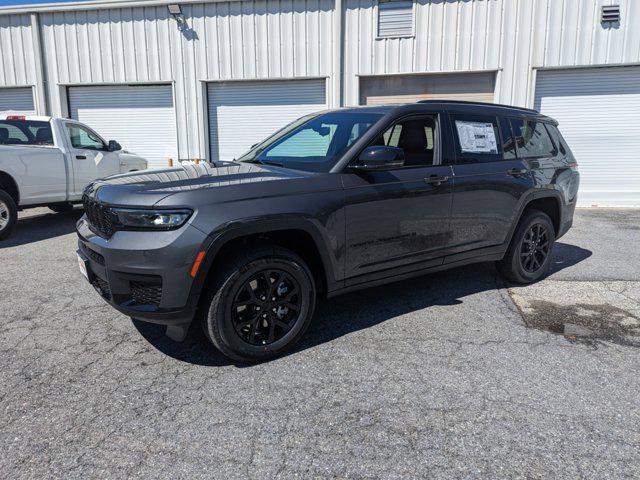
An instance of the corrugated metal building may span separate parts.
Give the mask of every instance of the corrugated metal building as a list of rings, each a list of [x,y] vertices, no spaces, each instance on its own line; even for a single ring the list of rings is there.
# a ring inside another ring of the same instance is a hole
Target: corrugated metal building
[[[165,165],[167,158],[230,159],[298,116],[308,112],[345,105],[406,102],[426,98],[454,98],[488,101],[532,107],[557,118],[582,167],[581,204],[640,205],[640,0],[283,0],[223,1],[97,0],[64,4],[0,8],[0,113],[15,111],[70,116],[87,122],[105,137],[117,139],[127,148],[149,158],[156,165]]]

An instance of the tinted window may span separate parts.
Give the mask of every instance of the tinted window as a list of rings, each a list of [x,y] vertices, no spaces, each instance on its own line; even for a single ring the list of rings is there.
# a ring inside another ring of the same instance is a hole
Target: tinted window
[[[556,154],[556,149],[543,123],[532,121],[527,121],[512,119],[511,123],[515,136],[519,157],[523,158],[536,157],[549,157]]]
[[[556,126],[549,124],[544,124],[551,137],[554,143],[557,147],[562,155],[565,155],[567,152],[567,148],[564,143],[564,141],[561,136]]]
[[[506,160],[510,160],[516,158],[516,148],[509,120],[505,118],[500,118],[500,124],[501,138],[502,142],[503,158]]]
[[[498,161],[502,160],[500,138],[497,121],[495,117],[475,115],[454,115],[452,118],[456,141],[457,158],[459,162],[463,163],[486,162]]]
[[[241,157],[239,161],[259,163],[275,163],[286,167],[310,171],[329,171],[339,157],[354,143],[376,122],[383,116],[379,114],[365,113],[330,112],[325,114],[309,116],[295,122],[255,147],[248,153]]]
[[[0,120],[0,144],[11,145],[53,145],[53,138],[49,122],[38,121],[6,120]]]
[[[412,166],[433,165],[434,161],[434,146],[435,118],[414,118],[405,120],[394,125],[386,130],[381,137],[376,140],[375,144],[402,148],[405,156],[405,166]]]
[[[105,145],[101,138],[96,134],[90,130],[81,126],[73,124],[67,124],[67,128],[72,146],[79,149],[103,150],[105,149]]]

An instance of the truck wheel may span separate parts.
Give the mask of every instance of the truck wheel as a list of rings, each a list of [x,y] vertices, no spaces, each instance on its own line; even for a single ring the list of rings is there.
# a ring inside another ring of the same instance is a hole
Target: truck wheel
[[[13,229],[17,220],[17,207],[12,197],[8,193],[3,190],[0,190],[0,241],[8,237]]]
[[[207,286],[204,321],[204,330],[211,342],[226,356],[235,361],[261,361],[277,356],[293,346],[303,336],[311,321],[315,304],[315,285],[312,274],[303,260],[291,251],[275,246],[249,248],[234,255],[220,268],[211,284]]]
[[[73,210],[74,206],[70,203],[62,203],[58,204],[48,205],[48,208],[54,212],[59,213],[69,212]]]
[[[496,263],[498,271],[506,278],[514,282],[525,284],[537,281],[547,273],[551,264],[552,252],[555,240],[555,232],[554,227],[548,215],[538,210],[528,210],[521,220],[514,235],[504,258]]]

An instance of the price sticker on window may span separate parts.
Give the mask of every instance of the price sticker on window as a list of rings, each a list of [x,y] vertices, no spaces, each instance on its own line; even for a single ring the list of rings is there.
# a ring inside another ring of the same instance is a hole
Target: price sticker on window
[[[465,121],[456,120],[455,122],[462,152],[498,154],[496,137],[493,123]]]

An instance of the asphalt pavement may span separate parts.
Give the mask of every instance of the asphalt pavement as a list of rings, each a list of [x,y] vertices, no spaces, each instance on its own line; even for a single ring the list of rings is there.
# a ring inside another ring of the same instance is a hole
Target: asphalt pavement
[[[503,283],[491,264],[479,264],[351,294],[320,303],[309,334],[294,352],[270,362],[249,366],[232,364],[210,347],[196,328],[182,345],[167,340],[160,327],[134,322],[109,307],[81,277],[76,262],[74,224],[81,213],[55,214],[41,208],[23,213],[13,236],[0,245],[0,475],[4,478],[462,478],[631,478],[640,476],[640,260],[640,210],[578,210],[574,227],[557,245],[552,275],[537,284],[521,288]]]

